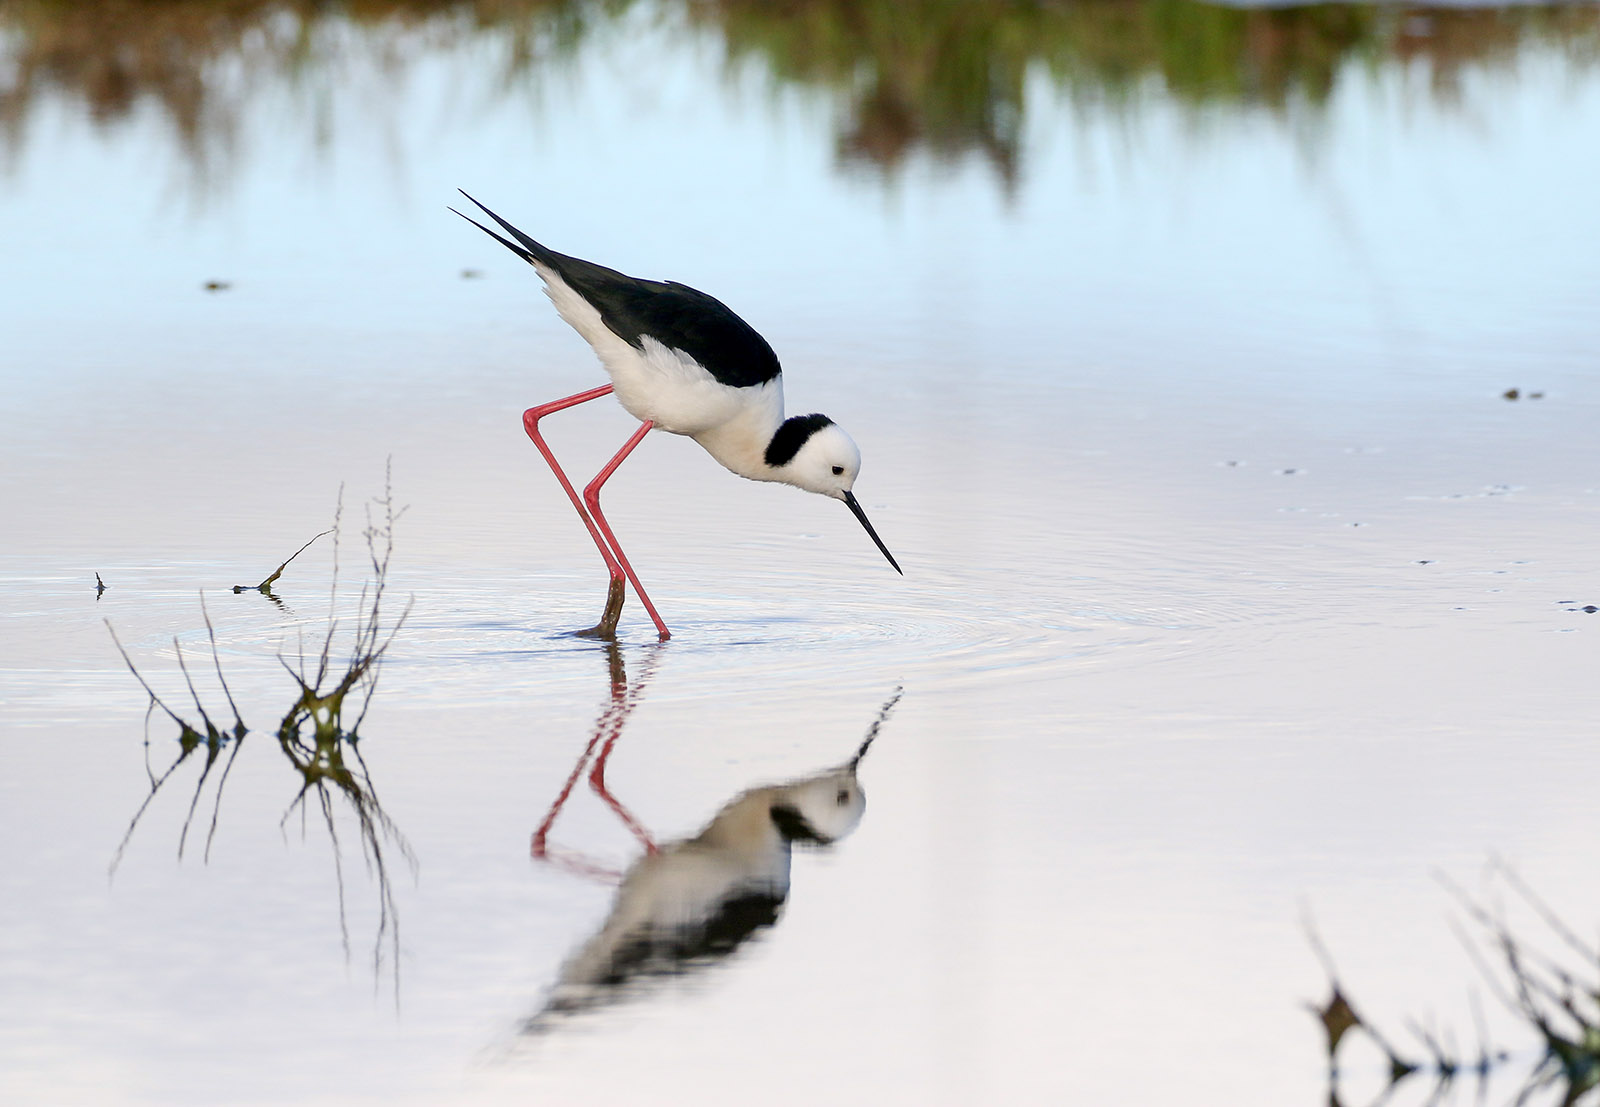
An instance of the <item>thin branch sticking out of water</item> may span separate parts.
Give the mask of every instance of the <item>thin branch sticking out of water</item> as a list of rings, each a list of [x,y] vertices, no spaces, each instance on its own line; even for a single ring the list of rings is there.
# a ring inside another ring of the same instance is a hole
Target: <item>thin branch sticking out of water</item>
[[[314,536],[293,553],[264,580],[260,584],[252,586],[234,585],[232,591],[237,594],[250,590],[255,590],[272,597],[271,586],[283,573],[289,564],[314,542],[330,533],[334,533],[334,528],[330,528]]]
[[[279,661],[300,687],[300,694],[278,726],[279,748],[303,777],[302,787],[283,815],[282,826],[299,809],[304,833],[307,796],[314,794],[333,846],[338,887],[341,931],[348,952],[343,873],[330,786],[347,801],[356,818],[367,871],[378,881],[380,918],[374,953],[374,971],[380,969],[385,934],[397,966],[399,934],[396,907],[384,852],[384,842],[392,842],[413,870],[416,864],[412,850],[379,804],[370,774],[359,750],[359,730],[375,694],[381,661],[411,611],[409,603],[392,625],[383,624],[383,601],[393,549],[394,526],[406,509],[396,508],[387,478],[384,496],[368,506],[365,538],[372,577],[363,587],[349,655],[336,679],[331,661],[339,623],[332,609],[313,673],[307,673],[303,648],[294,667],[280,653]],[[361,696],[354,721],[345,727],[346,702],[353,692]],[[334,586],[330,603],[336,603],[338,567],[338,524],[336,516]],[[373,521],[373,506],[382,510],[379,520]]]

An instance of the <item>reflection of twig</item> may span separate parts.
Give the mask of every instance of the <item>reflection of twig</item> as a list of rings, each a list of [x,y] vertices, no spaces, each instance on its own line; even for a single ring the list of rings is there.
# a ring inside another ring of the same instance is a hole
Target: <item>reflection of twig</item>
[[[1600,978],[1585,980],[1578,974],[1596,972],[1595,964],[1576,971],[1514,934],[1502,908],[1490,909],[1442,875],[1440,881],[1482,935],[1476,940],[1459,926],[1455,928],[1473,964],[1500,1002],[1537,1032],[1544,1046],[1544,1059],[1528,1076],[1514,1102],[1525,1103],[1536,1093],[1558,1085],[1563,1105],[1571,1105],[1600,1086]],[[1411,1028],[1431,1056],[1431,1063],[1392,1073],[1391,1088],[1414,1070],[1430,1072],[1437,1082],[1429,1102],[1441,1101],[1449,1084],[1464,1070],[1477,1073],[1480,1096],[1493,1067],[1509,1060],[1509,1051],[1492,1049],[1476,993],[1470,999],[1479,1042],[1476,1061],[1463,1061],[1452,1038],[1412,1021]],[[1312,943],[1327,972],[1334,997],[1326,1009],[1313,1008],[1329,1029],[1330,1091],[1336,1100],[1337,1069],[1332,1065],[1343,1030],[1357,1027],[1374,1034],[1344,1001],[1330,958],[1312,931]],[[1509,866],[1497,861],[1495,870],[1552,935],[1587,962],[1597,956]],[[1337,1031],[1329,1013],[1342,1006],[1346,1025]],[[1499,967],[1492,966],[1483,945],[1498,953]]]
[[[214,835],[220,806],[221,787],[247,729],[235,708],[235,727],[231,733],[218,729],[201,705],[179,649],[178,661],[205,728],[204,734],[177,714],[156,694],[134,664],[107,621],[113,641],[128,667],[150,698],[146,714],[146,768],[150,781],[150,792],[135,813],[114,856],[110,869],[114,873],[140,820],[161,788],[183,762],[204,745],[207,755],[179,838],[178,855],[182,857],[189,827],[207,779],[222,748],[232,741],[234,747],[220,780],[207,842],[207,856]],[[179,728],[180,754],[158,779],[150,770],[148,763],[148,713],[158,706]],[[207,613],[206,618],[214,659],[220,677],[221,669],[214,635]],[[231,692],[227,697],[232,707]]]
[[[390,840],[414,872],[417,860],[408,842],[383,810],[366,765],[355,742],[344,735],[329,742],[315,741],[308,745],[295,736],[289,739],[280,734],[280,747],[303,777],[302,786],[281,817],[280,826],[286,825],[297,809],[301,812],[303,835],[307,796],[314,794],[332,845],[342,942],[348,955],[349,944],[343,862],[330,784],[348,803],[355,816],[367,870],[378,882],[379,923],[374,948],[374,971],[380,970],[384,945],[390,946],[398,972],[399,930],[397,908],[383,845]],[[354,755],[354,768],[345,761],[346,750]]]
[[[1360,1016],[1344,994],[1332,956],[1323,942],[1308,909],[1303,912],[1302,923],[1308,941],[1328,977],[1331,993],[1329,1000],[1321,1007],[1307,1005],[1323,1024],[1326,1032],[1330,1079],[1337,1076],[1336,1060],[1338,1051],[1345,1034],[1353,1030],[1360,1029],[1383,1051],[1389,1063],[1391,1083],[1396,1083],[1416,1070],[1418,1066],[1403,1057],[1375,1027]]]

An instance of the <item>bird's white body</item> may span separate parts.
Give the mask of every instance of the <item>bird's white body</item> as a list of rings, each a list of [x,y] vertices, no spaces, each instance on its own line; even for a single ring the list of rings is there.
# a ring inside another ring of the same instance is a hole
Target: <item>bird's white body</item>
[[[637,348],[612,331],[592,304],[570,287],[552,267],[536,261],[534,265],[558,314],[582,336],[595,351],[611,379],[615,397],[629,414],[662,430],[694,438],[724,466],[739,475],[756,480],[780,480],[779,471],[765,463],[765,449],[785,417],[781,377],[755,386],[736,388],[720,383],[695,358],[646,335]]]

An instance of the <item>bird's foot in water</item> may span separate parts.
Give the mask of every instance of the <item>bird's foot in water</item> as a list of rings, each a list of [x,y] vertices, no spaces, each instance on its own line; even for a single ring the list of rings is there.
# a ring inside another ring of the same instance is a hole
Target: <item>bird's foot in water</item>
[[[610,579],[606,604],[599,622],[594,627],[575,632],[576,636],[614,640],[625,598],[625,579],[620,576],[615,576]]]

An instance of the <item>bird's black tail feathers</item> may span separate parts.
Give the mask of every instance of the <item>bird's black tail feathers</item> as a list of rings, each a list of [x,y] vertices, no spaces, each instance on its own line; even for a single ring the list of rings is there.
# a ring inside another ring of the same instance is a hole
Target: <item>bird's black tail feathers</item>
[[[454,208],[449,209],[488,234],[529,263],[540,262],[554,266],[557,255],[523,233],[463,190],[457,190],[478,207],[516,240],[512,241]]]

